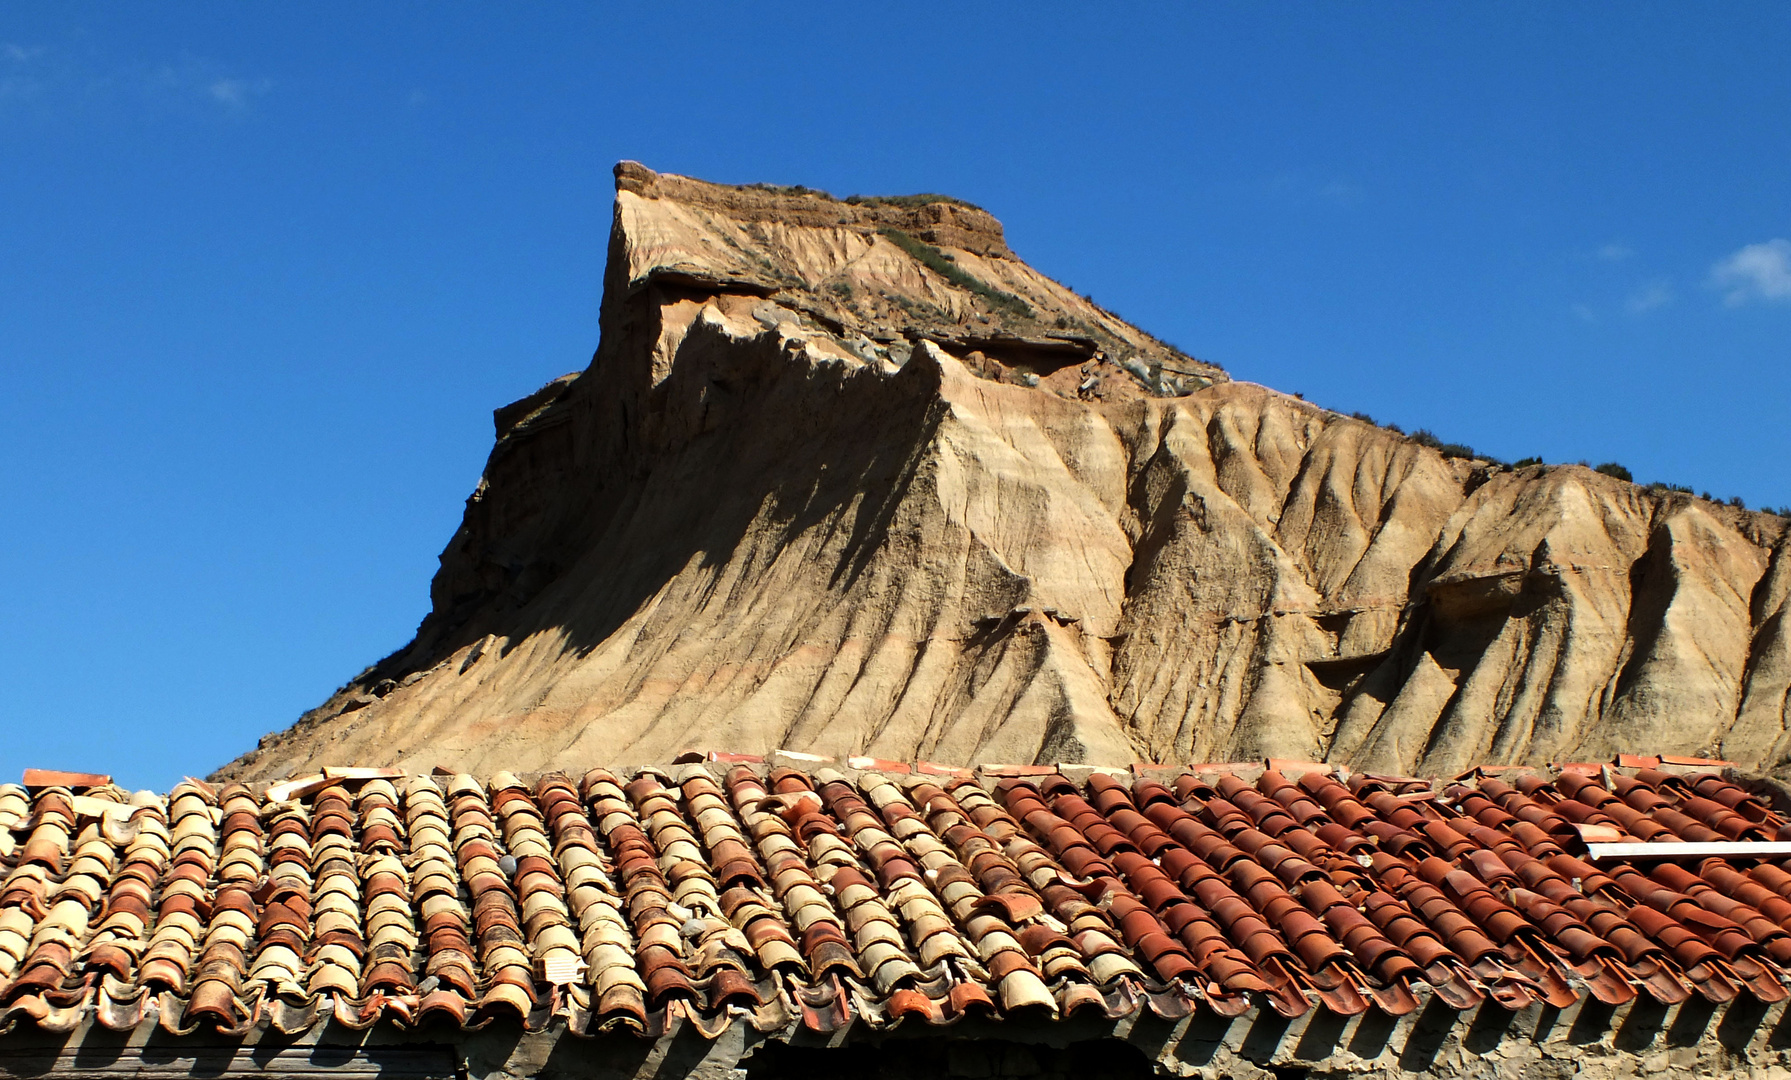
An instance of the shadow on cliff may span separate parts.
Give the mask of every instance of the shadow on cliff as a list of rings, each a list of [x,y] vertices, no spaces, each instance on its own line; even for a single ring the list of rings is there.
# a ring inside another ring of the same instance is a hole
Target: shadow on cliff
[[[624,436],[605,453],[598,408],[584,408],[569,438],[599,450],[582,454],[588,465],[562,473],[557,499],[513,493],[528,502],[581,503],[583,509],[533,531],[555,534],[545,549],[570,555],[563,568],[536,557],[534,581],[505,572],[497,589],[487,589],[435,654],[439,656],[501,627],[513,647],[533,633],[559,631],[567,654],[589,656],[695,563],[707,591],[727,587],[713,576],[731,566],[749,580],[796,543],[831,543],[842,530],[846,533],[830,568],[827,595],[835,596],[854,585],[886,540],[891,523],[925,461],[941,419],[937,369],[922,361],[893,376],[842,364],[810,364],[781,350],[773,332],[743,342],[699,322],[680,345],[666,379],[638,398]],[[486,494],[493,531],[515,516],[495,506],[513,495],[498,474]],[[502,553],[494,547],[478,554],[503,572]]]

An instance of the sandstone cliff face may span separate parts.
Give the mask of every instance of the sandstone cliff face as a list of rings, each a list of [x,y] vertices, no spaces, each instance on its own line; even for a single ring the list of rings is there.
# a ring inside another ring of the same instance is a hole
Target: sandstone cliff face
[[[413,643],[223,771],[256,780],[348,762],[488,772],[663,761],[690,747],[946,761],[1200,762],[1272,756],[1332,760],[1371,770],[1448,773],[1474,763],[1593,759],[1624,751],[1718,754],[1768,769],[1787,760],[1791,575],[1781,519],[1646,490],[1575,466],[1513,469],[1446,458],[1398,435],[1252,384],[1182,355],[1017,261],[988,214],[947,200],[845,203],[803,190],[723,187],[620,165],[599,348],[591,366],[497,412],[498,442],[432,588],[434,607]]]

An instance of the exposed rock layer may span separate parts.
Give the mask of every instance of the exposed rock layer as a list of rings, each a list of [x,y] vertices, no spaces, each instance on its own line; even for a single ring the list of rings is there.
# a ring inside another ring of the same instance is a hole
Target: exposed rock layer
[[[621,165],[599,345],[591,366],[497,412],[498,442],[432,588],[433,607],[415,641],[224,771],[258,779],[352,761],[492,772],[664,760],[690,747],[948,761],[1197,761],[1279,757],[1334,760],[1362,769],[1450,773],[1475,762],[1597,759],[1628,750],[1718,755],[1768,769],[1787,759],[1791,576],[1782,519],[1641,488],[1576,466],[1513,469],[1447,458],[1391,432],[1248,383],[1181,354],[1016,260],[989,214],[948,200],[854,205],[802,190],[724,187]]]

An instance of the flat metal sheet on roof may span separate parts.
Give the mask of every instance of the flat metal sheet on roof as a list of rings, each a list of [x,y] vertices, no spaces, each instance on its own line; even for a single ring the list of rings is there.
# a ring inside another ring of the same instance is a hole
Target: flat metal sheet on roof
[[[1620,842],[1588,843],[1589,858],[1595,861],[1614,859],[1681,859],[1714,857],[1723,858],[1766,858],[1791,856],[1791,842],[1771,841],[1726,841],[1722,842]]]

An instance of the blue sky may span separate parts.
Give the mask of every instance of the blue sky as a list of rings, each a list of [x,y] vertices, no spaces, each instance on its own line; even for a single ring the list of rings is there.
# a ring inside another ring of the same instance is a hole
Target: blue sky
[[[598,294],[616,159],[720,181],[802,183],[838,194],[946,191],[990,208],[1032,264],[1232,374],[1509,457],[1604,461],[1753,505],[1791,505],[1786,429],[1791,374],[1791,8],[1776,4],[926,5],[602,5],[42,4],[0,10],[0,453],[7,482],[0,554],[8,578],[0,641],[0,779],[28,765],[100,769],[142,787],[212,770],[408,639],[427,606],[427,584],[489,450],[492,409],[586,363],[596,343]]]

